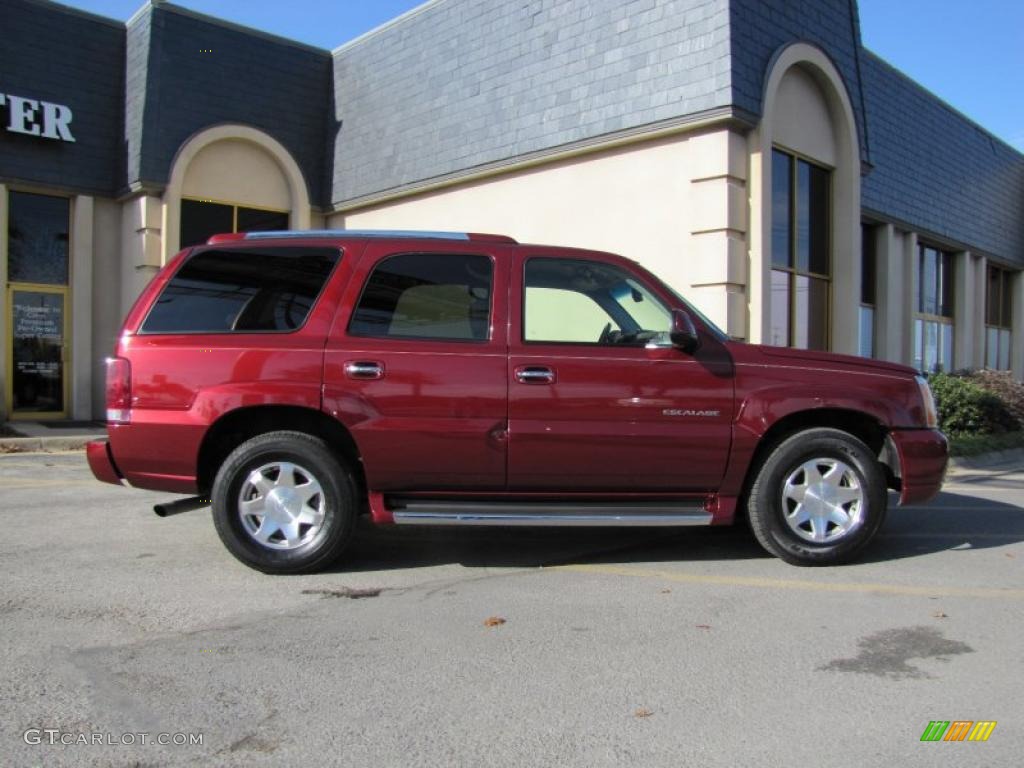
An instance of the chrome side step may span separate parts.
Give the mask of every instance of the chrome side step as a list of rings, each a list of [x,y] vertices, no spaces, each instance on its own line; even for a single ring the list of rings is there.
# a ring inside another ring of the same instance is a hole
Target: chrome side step
[[[558,503],[409,501],[401,501],[391,509],[395,524],[414,525],[540,526],[605,526],[664,527],[709,525],[713,516],[700,505],[675,502],[593,503],[570,502]]]

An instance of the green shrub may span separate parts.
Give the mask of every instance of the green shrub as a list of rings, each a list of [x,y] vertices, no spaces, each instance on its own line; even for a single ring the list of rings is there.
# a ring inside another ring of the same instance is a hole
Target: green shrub
[[[950,437],[950,454],[955,457],[967,457],[980,455],[996,451],[1001,451],[1020,448],[1024,448],[1024,432],[1010,432],[996,435],[960,435]]]
[[[968,376],[970,380],[985,390],[999,397],[1018,422],[1024,424],[1024,383],[1016,380],[1010,372],[1002,371],[1002,372],[983,369],[975,371]]]
[[[935,398],[938,411],[940,428],[951,437],[971,435],[998,434],[1020,430],[1022,426],[998,396],[984,389],[970,379],[939,372],[928,377]]]

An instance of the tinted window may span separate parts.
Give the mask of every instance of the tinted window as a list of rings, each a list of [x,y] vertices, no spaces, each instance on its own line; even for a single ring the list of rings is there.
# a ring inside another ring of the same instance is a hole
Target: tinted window
[[[287,230],[289,226],[289,212],[251,208],[224,203],[218,203],[184,198],[181,202],[180,243],[182,248],[205,243],[212,235],[223,233],[277,230]]]
[[[861,295],[861,303],[874,306],[876,302],[877,263],[876,244],[876,232],[873,227],[862,225]]]
[[[8,281],[60,285],[67,285],[68,279],[69,201],[63,198],[28,193],[10,192],[8,200]]]
[[[289,214],[284,212],[238,207],[237,212],[237,232],[244,232],[287,230],[289,225]]]
[[[484,341],[488,338],[493,266],[489,257],[478,255],[448,254],[402,254],[386,258],[377,265],[366,284],[349,326],[349,334],[365,336],[466,341]]]
[[[229,233],[234,231],[234,208],[230,205],[205,202],[187,199],[183,199],[181,203],[180,224],[180,246],[183,248],[204,243],[211,235],[221,233]]]
[[[190,257],[165,287],[143,324],[142,333],[290,331],[303,325],[340,254],[336,249],[299,247],[200,251]]]
[[[792,185],[790,156],[777,150],[773,150],[772,159],[772,262],[774,266],[785,267],[791,266],[792,221],[791,192]]]

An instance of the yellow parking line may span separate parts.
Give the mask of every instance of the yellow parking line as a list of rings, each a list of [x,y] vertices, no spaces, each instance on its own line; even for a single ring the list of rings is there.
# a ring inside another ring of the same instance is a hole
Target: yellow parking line
[[[932,597],[957,597],[998,598],[1016,600],[1024,599],[1024,590],[1016,589],[938,587],[847,582],[824,582],[805,580],[701,574],[598,564],[577,564],[550,567],[546,570],[645,578],[673,582],[805,591],[870,593],[902,595],[918,595]]]

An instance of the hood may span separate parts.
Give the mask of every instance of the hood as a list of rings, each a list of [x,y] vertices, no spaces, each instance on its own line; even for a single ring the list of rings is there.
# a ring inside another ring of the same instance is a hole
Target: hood
[[[783,365],[811,365],[885,372],[890,374],[911,377],[918,375],[918,371],[907,365],[858,356],[810,350],[764,345],[742,344],[746,349],[761,355],[766,363],[776,361]]]

